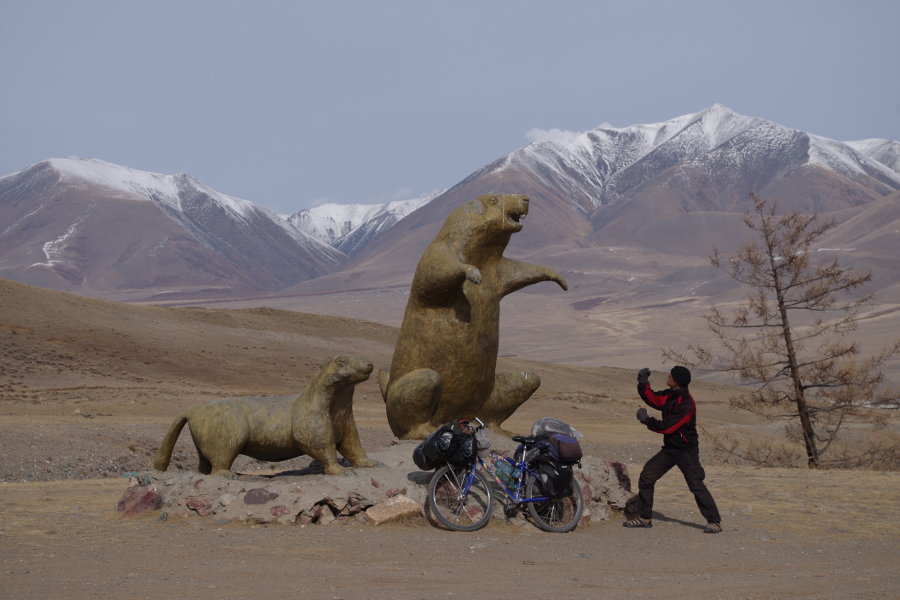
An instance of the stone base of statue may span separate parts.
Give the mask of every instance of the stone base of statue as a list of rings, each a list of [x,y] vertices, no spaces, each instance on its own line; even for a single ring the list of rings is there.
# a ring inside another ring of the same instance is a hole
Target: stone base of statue
[[[339,475],[326,475],[319,464],[312,460],[306,468],[261,474],[239,474],[234,478],[183,471],[173,472],[150,471],[133,473],[118,508],[121,515],[161,519],[207,519],[217,524],[235,522],[298,525],[323,525],[336,521],[351,521],[375,525],[400,519],[425,519],[423,507],[431,471],[420,471],[411,460],[417,441],[396,441],[391,445],[368,452],[375,466],[356,469],[349,468]],[[626,465],[586,457],[576,473],[586,501],[582,526],[609,518],[612,510],[623,510],[632,494]],[[527,524],[522,513],[510,519],[496,506],[492,518],[514,524]]]

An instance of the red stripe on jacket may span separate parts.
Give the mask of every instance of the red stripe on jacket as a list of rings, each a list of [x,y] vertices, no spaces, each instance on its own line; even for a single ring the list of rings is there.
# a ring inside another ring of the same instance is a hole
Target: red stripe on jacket
[[[649,387],[649,383],[643,383],[643,388],[641,391],[641,396],[654,407],[661,410],[665,405],[669,397],[668,395],[655,392]]]
[[[639,394],[645,402],[657,409],[663,410],[672,397],[674,390],[668,389],[662,392],[656,392],[651,389],[648,382],[642,382],[638,387]],[[650,425],[661,422],[653,418],[651,423],[647,424],[648,428],[658,433],[665,435],[669,435],[677,431],[691,420],[696,412],[696,404],[689,392],[684,394],[680,394],[676,403],[677,407],[681,405],[682,400],[685,396],[691,401],[691,407],[687,414],[674,423],[663,429],[656,429]],[[665,412],[664,410],[663,419],[672,415]]]
[[[694,406],[689,413],[684,417],[680,420],[671,426],[658,432],[664,435],[673,433],[679,429],[685,424],[691,420],[695,413],[696,409]]]

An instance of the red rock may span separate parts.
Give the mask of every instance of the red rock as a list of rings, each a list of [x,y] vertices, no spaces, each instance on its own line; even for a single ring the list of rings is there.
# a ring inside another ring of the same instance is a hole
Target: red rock
[[[607,461],[606,464],[609,469],[614,473],[619,484],[623,489],[629,492],[631,491],[631,481],[627,465],[617,461]]]
[[[205,516],[211,512],[212,502],[210,499],[203,497],[192,497],[187,498],[186,506],[190,509],[194,510],[199,516]]]
[[[123,513],[127,518],[151,510],[159,510],[163,504],[163,499],[155,485],[144,486],[136,485],[127,488],[124,494],[117,504],[117,511]]]

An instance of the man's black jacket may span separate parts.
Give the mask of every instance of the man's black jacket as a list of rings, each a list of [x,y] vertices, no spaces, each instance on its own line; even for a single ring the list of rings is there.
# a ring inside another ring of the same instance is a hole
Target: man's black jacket
[[[696,403],[686,388],[675,389],[671,388],[658,392],[653,391],[647,382],[639,382],[637,386],[638,392],[645,403],[652,407],[662,411],[661,420],[649,416],[644,422],[648,429],[664,435],[664,447],[674,449],[685,449],[698,447],[698,435],[696,427]]]

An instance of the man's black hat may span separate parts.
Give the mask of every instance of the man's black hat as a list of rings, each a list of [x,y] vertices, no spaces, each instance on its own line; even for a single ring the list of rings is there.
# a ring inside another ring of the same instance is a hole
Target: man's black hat
[[[680,366],[676,366],[671,369],[670,373],[673,379],[681,388],[688,387],[691,381],[691,373],[686,367]]]

